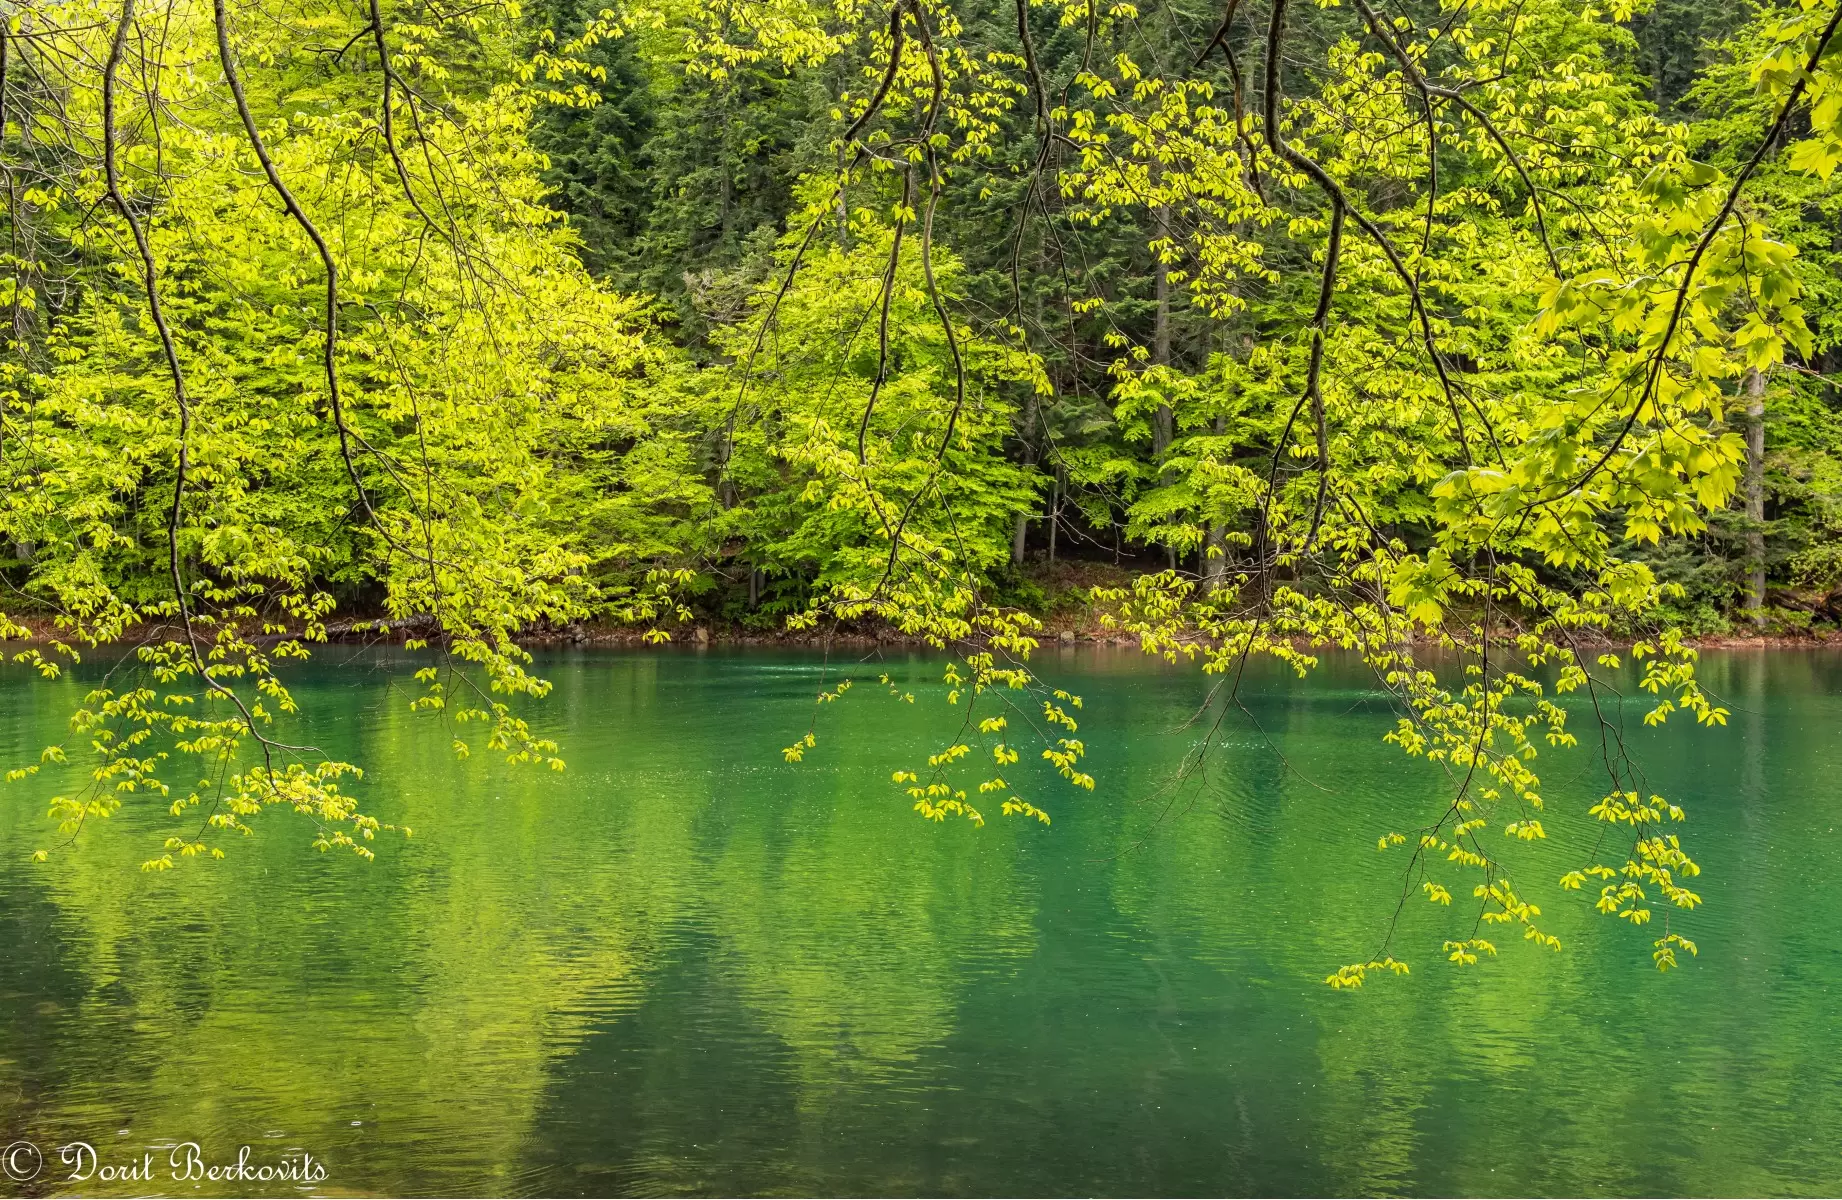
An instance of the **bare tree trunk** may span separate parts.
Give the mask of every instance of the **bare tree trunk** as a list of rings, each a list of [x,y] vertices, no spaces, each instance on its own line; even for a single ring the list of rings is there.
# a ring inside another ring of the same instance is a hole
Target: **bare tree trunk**
[[[1011,561],[1014,566],[1021,566],[1024,560],[1026,545],[1027,531],[1029,516],[1021,510],[1014,515],[1014,528],[1011,551]]]
[[[1766,581],[1764,525],[1764,408],[1765,374],[1756,370],[1749,370],[1744,381],[1746,397],[1746,454],[1744,484],[1744,510],[1747,521],[1746,548],[1749,576],[1745,606],[1754,622],[1762,619],[1765,599]]]

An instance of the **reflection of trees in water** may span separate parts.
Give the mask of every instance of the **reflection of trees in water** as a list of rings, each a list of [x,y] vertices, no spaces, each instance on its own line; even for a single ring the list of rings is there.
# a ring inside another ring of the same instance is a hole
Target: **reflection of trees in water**
[[[806,1137],[833,1138],[820,1119],[835,1102],[861,1090],[902,1084],[923,1052],[954,1033],[962,994],[972,976],[1011,973],[1035,948],[1035,900],[1024,857],[1042,831],[1021,821],[996,819],[982,831],[963,822],[938,825],[917,818],[899,789],[886,784],[892,760],[892,703],[878,696],[841,708],[820,753],[794,785],[767,791],[746,805],[730,803],[720,840],[712,838],[705,894],[710,928],[722,944],[717,968],[764,1027],[793,1051],[800,1110],[810,1121]],[[925,713],[926,732],[898,731],[923,745],[956,729],[938,714]],[[903,705],[902,718],[919,708]]]
[[[61,1119],[116,1127],[132,1109],[137,1134],[247,1138],[267,1128],[339,1138],[368,1186],[410,1187],[433,1170],[485,1181],[520,1161],[551,1077],[590,1029],[632,1012],[690,924],[708,930],[716,945],[695,988],[724,987],[784,1046],[805,1107],[821,1112],[835,1092],[881,1083],[953,1029],[956,989],[970,962],[1029,953],[1031,922],[1016,879],[1010,831],[943,831],[919,823],[881,788],[867,794],[844,780],[887,777],[871,714],[835,736],[838,769],[762,775],[730,722],[686,736],[682,710],[660,703],[657,660],[620,658],[600,672],[559,671],[555,708],[589,717],[565,775],[507,772],[489,763],[456,764],[423,721],[375,690],[341,696],[360,723],[316,732],[378,766],[366,787],[418,836],[373,868],[299,856],[299,846],[278,831],[224,863],[152,877],[134,869],[135,838],[97,839],[59,865],[37,906],[9,904],[13,920],[61,927],[14,961],[56,963],[32,991],[62,978],[58,1022],[8,1021],[44,1060],[36,1073]],[[108,1099],[79,1113],[68,1098],[79,1079]],[[774,711],[749,717],[769,741],[781,733]],[[15,1055],[0,1081],[26,1070]]]
[[[1361,946],[1399,885],[1380,857],[1367,871],[1358,850],[1410,806],[1421,783],[1378,739],[1386,723],[1353,716],[1342,698],[1324,695],[1337,673],[1249,705],[1295,771],[1285,768],[1257,736],[1225,738],[1211,773],[1220,782],[1162,836],[1142,837],[1162,803],[1127,808],[1113,839],[1132,848],[1112,871],[1114,903],[1170,958],[1195,957],[1220,971],[1173,1005],[1279,990],[1288,1019],[1270,1031],[1311,1054],[1290,1077],[1251,1058],[1223,1086],[1300,1116],[1288,1139],[1309,1161],[1330,1166],[1326,1189],[1342,1193],[1643,1192],[1834,1190],[1838,1168],[1799,1152],[1842,1092],[1822,987],[1842,969],[1842,904],[1839,899],[1833,794],[1818,783],[1842,693],[1842,660],[1818,655],[1714,654],[1704,666],[1709,687],[1734,707],[1733,732],[1708,738],[1678,727],[1646,731],[1635,712],[1629,722],[1654,788],[1684,795],[1715,884],[1693,923],[1703,955],[1687,972],[1660,978],[1629,951],[1638,931],[1609,929],[1587,904],[1553,886],[1577,846],[1592,780],[1550,761],[1551,872],[1524,881],[1567,946],[1559,955],[1507,941],[1497,962],[1461,971],[1433,958],[1355,1000],[1315,993],[1327,946]],[[1182,749],[1132,738],[1133,778],[1152,780]],[[1827,883],[1796,882],[1771,868],[1815,854],[1831,864]],[[1443,913],[1414,896],[1405,915],[1435,941]],[[1236,1010],[1233,1041],[1258,1047],[1257,1020]],[[1241,1153],[1232,1122],[1224,1122],[1224,1155]],[[1301,1086],[1313,1092],[1308,1105],[1287,1101]]]
[[[952,1032],[960,984],[969,970],[1004,970],[1003,960],[1029,956],[1034,944],[1033,905],[1003,847],[977,846],[978,839],[1009,843],[1010,830],[941,830],[917,824],[899,801],[821,783],[780,818],[797,827],[781,846],[773,846],[755,815],[735,829],[711,869],[710,921],[730,952],[723,957],[740,995],[772,1032],[796,1051],[803,1090],[819,1106],[827,1092],[894,1081],[916,1061],[917,1053]],[[869,810],[872,804],[894,808],[898,819]]]
[[[811,701],[806,685],[715,660],[622,658],[557,671],[556,713],[572,713],[571,770],[558,777],[455,762],[380,686],[340,692],[355,725],[314,739],[370,763],[378,811],[419,831],[373,865],[302,856],[279,826],[223,862],[144,876],[138,835],[91,839],[50,868],[0,876],[0,1120],[20,1135],[252,1140],[273,1129],[329,1160],[344,1186],[468,1190],[890,1191],[1833,1192],[1838,1168],[1813,1150],[1842,1091],[1831,998],[1842,935],[1835,791],[1827,783],[1842,664],[1813,656],[1711,656],[1703,675],[1735,713],[1726,734],[1636,730],[1655,787],[1684,794],[1709,868],[1698,961],[1661,979],[1586,904],[1552,887],[1576,852],[1570,820],[1555,819],[1552,876],[1527,881],[1568,946],[1559,955],[1507,942],[1499,959],[1462,972],[1438,960],[1348,997],[1318,983],[1336,951],[1369,936],[1399,882],[1390,862],[1359,849],[1439,781],[1415,778],[1337,676],[1251,691],[1250,706],[1295,771],[1245,727],[1220,742],[1211,791],[1161,821],[1159,802],[1138,802],[1195,735],[1177,732],[1195,683],[1141,671],[1111,678],[1086,715],[1101,791],[1056,813],[1056,825],[930,826],[911,816],[886,771],[932,733],[892,725],[874,698],[840,707],[823,752],[796,770],[776,763],[789,715]],[[26,705],[0,705],[0,738],[55,719],[62,700],[35,686]],[[31,845],[40,813],[0,807],[0,852]],[[1577,815],[1589,799],[1555,762],[1550,809]],[[1451,914],[1416,901],[1405,917],[1431,938]]]
[[[340,1166],[344,1181],[394,1190],[426,1185],[431,1177],[486,1181],[518,1160],[548,1068],[593,1020],[630,1002],[649,965],[656,927],[681,906],[691,813],[672,804],[643,805],[620,827],[592,815],[572,827],[566,813],[582,807],[555,789],[586,786],[583,777],[517,774],[486,764],[457,765],[427,725],[375,690],[340,696],[363,705],[362,725],[315,732],[363,741],[365,758],[383,769],[369,784],[421,835],[374,867],[300,856],[301,846],[278,829],[225,862],[151,877],[134,869],[135,838],[94,839],[41,878],[61,917],[58,936],[32,946],[30,961],[73,965],[85,979],[73,1013],[35,1041],[66,1060],[44,1068],[61,1131],[114,1135],[131,1117],[136,1135],[239,1142],[279,1129]]]

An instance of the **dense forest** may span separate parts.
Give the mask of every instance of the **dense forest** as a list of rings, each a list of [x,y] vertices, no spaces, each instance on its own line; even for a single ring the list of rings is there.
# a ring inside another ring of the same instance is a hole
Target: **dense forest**
[[[1737,629],[1789,633],[1842,621],[1842,195],[1842,47],[1834,4],[1522,0],[1169,0],[1144,7],[1112,0],[692,0],[688,3],[482,0],[35,0],[7,5],[0,48],[5,354],[0,360],[0,636],[32,637],[18,661],[55,675],[97,645],[128,646],[134,668],[93,691],[71,720],[90,771],[49,801],[61,837],[147,792],[182,825],[151,866],[206,852],[270,805],[310,814],[321,846],[365,847],[383,828],[343,789],[354,769],[286,742],[287,663],[333,635],[387,637],[429,657],[415,702],[468,748],[563,766],[521,713],[547,690],[522,644],[591,621],[681,638],[693,626],[815,636],[887,630],[949,652],[948,699],[967,698],[967,737],[897,779],[926,817],[970,816],[984,791],[1008,813],[1049,817],[999,777],[960,779],[978,758],[1015,763],[1006,722],[1032,723],[1044,760],[1084,788],[1075,699],[1039,680],[1029,662],[1049,608],[1080,603],[1155,655],[1196,661],[1232,691],[1252,654],[1309,669],[1317,646],[1359,652],[1399,703],[1398,745],[1452,768],[1450,808],[1404,836],[1408,889],[1451,903],[1426,864],[1475,873],[1484,917],[1549,940],[1507,875],[1515,842],[1544,838],[1535,746],[1573,742],[1559,692],[1600,700],[1606,673],[1638,663],[1653,719],[1726,717],[1695,683],[1692,635]],[[1674,819],[1600,719],[1607,797],[1590,815],[1630,836],[1561,881],[1631,924],[1698,903]],[[1659,921],[1658,966],[1693,946]],[[1493,948],[1475,935],[1446,945],[1456,962]],[[1510,852],[1479,832],[1506,819]],[[1332,978],[1355,985],[1385,954]],[[175,779],[175,753],[206,781]]]
[[[1232,569],[1227,549],[1250,522],[1208,519],[1223,500],[1197,465],[1253,460],[1277,439],[1248,427],[1250,392],[1263,385],[1282,394],[1262,401],[1269,421],[1287,393],[1264,359],[1308,326],[1316,294],[1313,244],[1267,214],[1215,210],[1194,193],[1160,197],[1154,162],[1197,170],[1190,146],[1135,145],[1143,179],[1118,178],[1098,204],[1072,145],[1051,145],[1053,165],[1078,178],[1075,189],[1037,182],[1031,106],[1023,101],[994,121],[991,146],[941,195],[934,233],[961,275],[954,299],[970,333],[1026,346],[1046,376],[1042,390],[1010,389],[1001,456],[1024,470],[1004,500],[967,505],[990,520],[978,561],[995,585],[1028,604],[1057,560],[1123,562],[1140,571],[1172,566],[1203,578]],[[582,239],[583,262],[620,292],[653,298],[661,330],[705,368],[746,357],[734,334],[784,265],[803,182],[836,170],[837,95],[875,74],[870,44],[817,67],[685,76],[681,53],[662,53],[639,38],[608,41],[589,57],[608,72],[604,103],[592,109],[548,107],[536,114],[532,142],[549,157],[543,176]],[[1801,630],[1838,620],[1836,417],[1838,200],[1819,161],[1813,173],[1780,152],[1808,135],[1809,114],[1793,114],[1750,183],[1741,211],[1798,255],[1793,268],[1811,338],[1779,367],[1735,383],[1719,428],[1745,440],[1744,482],[1698,523],[1625,538],[1618,550],[1680,586],[1668,614],[1692,633]],[[1615,105],[1622,119],[1650,123],[1649,139],[1734,174],[1757,147],[1773,115],[1753,68],[1784,14],[1688,0],[1622,14],[1585,12],[1563,37],[1589,39],[1593,95],[1573,103]],[[1259,193],[1256,123],[1265,19],[1250,8],[1224,24],[1220,5],[1159,5],[1108,41],[1182,77],[1197,97],[1235,104],[1241,144],[1210,147],[1216,153],[1248,152],[1247,183]],[[789,556],[754,526],[738,526],[732,570],[718,573],[703,608],[733,618],[805,602],[825,555]],[[1468,218],[1458,198],[1534,216],[1516,172],[1540,151],[1494,144],[1454,107],[1456,123],[1438,153],[1458,224]],[[1314,7],[1296,13],[1300,97],[1325,97],[1338,55],[1385,52],[1355,17]],[[1037,51],[1049,96],[1064,96],[1096,54],[1087,28],[1044,19]],[[981,51],[1002,53],[1016,41],[1015,13],[999,5],[953,12]],[[1448,311],[1538,304],[1533,272],[1445,300]],[[1368,199],[1410,232],[1423,196]],[[1488,261],[1509,231],[1473,229],[1472,262]],[[1545,218],[1558,231],[1587,216],[1561,195]],[[568,10],[546,15],[559,34],[580,31],[587,13]],[[821,229],[830,249],[849,252],[850,231]],[[1156,126],[1117,121],[1118,136],[1156,136]],[[1453,349],[1447,369],[1485,374]],[[748,507],[752,489],[739,488],[724,508]],[[907,312],[897,328],[929,323],[932,314]],[[1154,244],[1176,233],[1186,243],[1159,254]],[[1410,18],[1438,27],[1439,8]],[[997,543],[1009,528],[1009,566]],[[1386,76],[1389,62],[1361,67]]]
[[[1689,507],[1601,525],[1611,550],[1679,586],[1666,611],[1690,633],[1832,624],[1842,573],[1836,193],[1829,186],[1832,113],[1815,86],[1773,123],[1822,6],[1640,5],[1291,9],[1276,85],[1263,78],[1270,11],[1236,3],[1131,7],[974,5],[880,17],[853,6],[612,10],[559,0],[535,8],[309,7],[290,14],[163,5],[127,16],[127,41],[110,45],[117,9],[60,2],[15,6],[4,46],[8,342],[0,407],[8,611],[95,619],[169,589],[163,521],[176,467],[166,340],[187,380],[199,440],[181,512],[181,554],[221,580],[288,580],[362,613],[432,611],[412,542],[455,538],[455,557],[503,565],[444,589],[453,600],[485,587],[513,624],[633,616],[633,587],[658,568],[689,568],[677,591],[696,615],[767,630],[880,564],[878,501],[912,507],[903,537],[949,556],[998,599],[1040,609],[1048,563],[1091,561],[1221,580],[1249,561],[1261,482],[1245,475],[1279,448],[1280,476],[1310,472],[1317,436],[1288,418],[1306,372],[1325,405],[1323,451],[1340,472],[1368,477],[1376,527],[1417,547],[1437,538],[1436,482],[1500,435],[1494,397],[1570,394],[1581,380],[1518,341],[1530,323],[1568,321],[1543,287],[1609,266],[1652,201],[1694,209],[1764,149],[1729,217],[1784,280],[1714,317],[1747,331],[1799,324],[1711,394],[1697,435],[1721,461]],[[1327,319],[1315,322],[1328,211],[1314,172],[1349,190],[1349,220],[1392,238],[1385,261],[1348,225]],[[1259,134],[1267,92],[1323,166],[1303,171]],[[246,64],[236,102],[223,93],[215,25]],[[147,321],[135,236],[146,241],[165,319]],[[117,116],[105,147],[100,70],[114,61]],[[1419,411],[1427,372],[1459,403],[1440,416]],[[339,270],[328,342],[323,258]],[[1600,309],[1626,333],[1650,312]]]

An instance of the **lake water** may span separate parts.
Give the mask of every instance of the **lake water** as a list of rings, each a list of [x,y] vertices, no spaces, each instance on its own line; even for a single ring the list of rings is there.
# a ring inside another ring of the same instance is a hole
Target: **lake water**
[[[271,813],[222,860],[141,873],[165,826],[133,804],[42,866],[25,859],[52,841],[38,782],[0,790],[0,1143],[29,1139],[51,1160],[30,1184],[0,1179],[0,1195],[74,1192],[513,1194],[1842,1194],[1842,658],[1784,651],[1708,655],[1703,676],[1734,714],[1727,729],[1636,731],[1632,745],[1654,788],[1686,804],[1705,908],[1678,922],[1702,953],[1665,977],[1649,964],[1650,931],[1618,927],[1552,881],[1583,857],[1597,780],[1585,750],[1543,754],[1551,840],[1541,874],[1517,880],[1567,944],[1559,955],[1502,936],[1502,956],[1460,970],[1438,953],[1459,912],[1411,902],[1395,940],[1414,973],[1336,994],[1323,975],[1374,950],[1399,892],[1402,857],[1376,853],[1376,836],[1423,823],[1444,779],[1379,740],[1391,719],[1361,668],[1332,664],[1305,683],[1262,672],[1245,688],[1250,713],[1225,724],[1204,785],[1172,798],[1157,788],[1201,731],[1183,728],[1204,683],[1124,651],[1051,652],[1041,670],[1086,698],[1082,731],[1098,790],[1077,796],[1038,769],[1023,776],[1055,821],[923,822],[888,777],[948,740],[955,725],[921,659],[894,664],[918,693],[911,708],[866,685],[820,712],[819,745],[797,766],[780,757],[812,718],[818,658],[753,652],[587,653],[540,658],[557,691],[538,710],[570,762],[565,774],[453,759],[439,725],[410,711],[407,661],[330,651],[299,676],[308,740],[365,765],[368,809],[417,832],[379,841],[377,862],[315,854],[303,819]],[[40,683],[0,675],[0,751],[11,766],[57,736],[77,685]],[[172,1147],[190,1140],[210,1163],[313,1157],[328,1174],[317,1184],[171,1180]],[[79,1140],[116,1165],[152,1159],[152,1183],[69,1182],[55,1148]]]

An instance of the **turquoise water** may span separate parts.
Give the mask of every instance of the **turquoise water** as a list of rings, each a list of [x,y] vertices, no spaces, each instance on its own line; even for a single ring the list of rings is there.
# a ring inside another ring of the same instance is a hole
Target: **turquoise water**
[[[359,791],[376,815],[415,827],[412,840],[381,840],[376,863],[314,853],[302,819],[270,813],[220,861],[143,874],[166,826],[132,805],[38,867],[26,856],[52,841],[39,782],[0,790],[0,1141],[32,1140],[49,1161],[29,1184],[0,1179],[0,1195],[76,1192],[514,1194],[1835,1194],[1842,1191],[1842,741],[1842,658],[1784,652],[1709,655],[1703,677],[1734,713],[1726,730],[1632,730],[1650,785],[1686,805],[1705,907],[1677,925],[1702,954],[1666,977],[1649,965],[1650,931],[1619,928],[1552,881],[1586,852],[1596,779],[1588,752],[1543,755],[1552,843],[1522,886],[1567,944],[1559,955],[1501,937],[1502,956],[1461,971],[1438,953],[1459,912],[1411,902],[1393,943],[1415,970],[1348,995],[1322,985],[1328,970],[1374,951],[1400,891],[1402,858],[1376,853],[1378,834],[1421,824],[1442,803],[1443,776],[1380,742],[1392,718],[1361,669],[1332,664],[1306,682],[1260,673],[1221,732],[1205,779],[1178,793],[1159,788],[1202,728],[1183,728],[1205,684],[1122,651],[1049,652],[1044,674],[1079,693],[1096,792],[1076,794],[1038,768],[1018,777],[1055,820],[920,821],[888,776],[942,746],[957,727],[919,659],[892,666],[918,693],[912,708],[866,684],[819,713],[818,746],[797,766],[779,754],[812,721],[821,660],[778,653],[553,654],[539,664],[557,684],[539,723],[564,743],[565,774],[453,759],[438,725],[410,711],[407,662],[338,652],[298,676],[309,740],[368,769]],[[57,737],[76,684],[42,684],[0,675],[0,748],[11,765]],[[172,1180],[169,1158],[187,1141],[209,1162],[281,1163],[309,1153],[327,1174],[315,1183]],[[71,1181],[55,1150],[80,1140],[105,1163],[153,1162],[151,1182]]]

